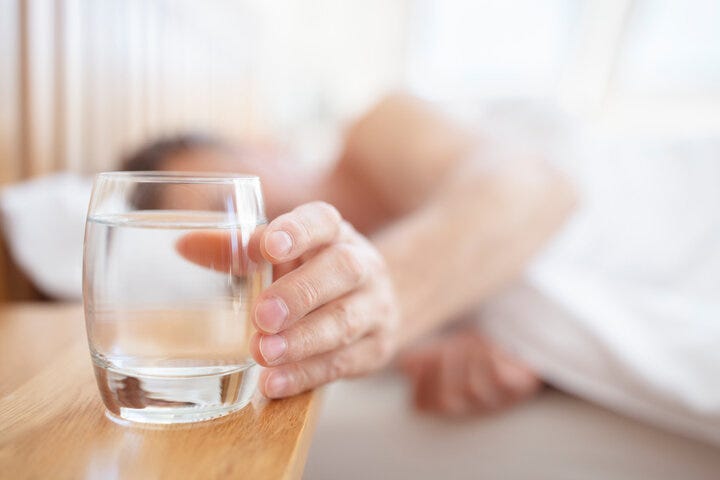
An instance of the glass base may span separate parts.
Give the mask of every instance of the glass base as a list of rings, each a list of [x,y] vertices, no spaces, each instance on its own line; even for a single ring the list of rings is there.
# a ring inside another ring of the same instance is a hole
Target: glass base
[[[196,422],[220,417],[244,407],[249,403],[256,388],[260,367],[254,363],[247,365],[200,367],[151,367],[122,369],[94,362],[95,374],[103,401],[110,415],[116,418],[133,422],[157,424],[170,424]]]

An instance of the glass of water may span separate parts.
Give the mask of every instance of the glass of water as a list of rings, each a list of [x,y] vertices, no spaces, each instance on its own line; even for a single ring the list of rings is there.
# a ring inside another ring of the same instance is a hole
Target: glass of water
[[[251,357],[247,343],[254,330],[251,317],[256,297],[271,282],[271,268],[252,247],[258,228],[266,222],[259,178],[252,176],[158,172],[112,172],[99,174],[95,181],[86,224],[83,291],[88,340],[98,386],[104,403],[111,414],[132,421],[151,423],[174,423],[198,421],[221,416],[246,406],[255,390],[259,368]]]

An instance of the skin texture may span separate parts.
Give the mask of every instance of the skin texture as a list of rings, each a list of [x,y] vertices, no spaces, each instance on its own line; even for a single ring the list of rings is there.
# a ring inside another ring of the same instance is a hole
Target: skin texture
[[[574,194],[567,182],[540,159],[504,152],[500,159],[488,143],[451,122],[431,106],[408,96],[389,96],[350,127],[340,159],[329,172],[313,176],[296,172],[288,164],[273,166],[266,157],[260,166],[250,158],[213,158],[196,151],[196,158],[173,159],[167,169],[259,172],[264,186],[270,217],[284,211],[251,239],[258,253],[274,265],[276,281],[262,294],[254,315],[258,332],[250,345],[256,361],[268,367],[261,378],[260,390],[272,399],[292,395],[339,378],[365,374],[384,367],[397,355],[414,388],[416,405],[423,410],[452,414],[493,411],[532,395],[540,385],[537,376],[519,362],[470,330],[416,348],[415,343],[478,305],[518,277],[529,260],[560,227],[573,206]],[[213,257],[212,239],[192,238],[178,248],[192,260],[192,251]]]

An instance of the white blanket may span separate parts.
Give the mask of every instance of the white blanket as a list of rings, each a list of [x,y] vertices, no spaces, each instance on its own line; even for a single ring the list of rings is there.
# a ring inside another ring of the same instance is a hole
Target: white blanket
[[[558,156],[564,169],[573,177],[580,193],[580,208],[563,231],[529,269],[525,281],[483,306],[480,326],[505,347],[517,353],[542,373],[543,377],[563,389],[637,417],[720,445],[720,139],[669,141],[631,141],[585,136],[571,156]]]

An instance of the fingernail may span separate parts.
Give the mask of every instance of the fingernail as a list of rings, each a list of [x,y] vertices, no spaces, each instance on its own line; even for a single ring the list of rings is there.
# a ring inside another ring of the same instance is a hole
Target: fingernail
[[[281,335],[271,335],[269,336],[261,336],[259,346],[260,351],[264,359],[269,363],[275,361],[283,355],[287,349],[287,342]]]
[[[273,372],[267,379],[265,385],[265,389],[267,397],[274,398],[281,397],[285,394],[289,381],[286,375],[280,372]]]
[[[261,301],[256,308],[255,314],[256,326],[263,331],[270,333],[277,333],[282,327],[288,315],[288,309],[284,302],[278,298],[274,297]]]
[[[291,236],[284,231],[281,230],[270,233],[266,238],[265,243],[266,251],[273,257],[279,259],[288,254],[292,248],[293,244]]]

